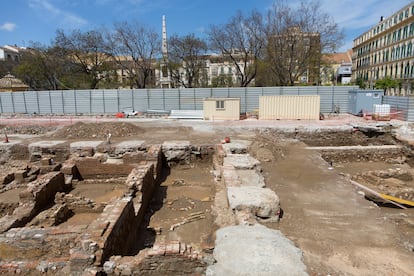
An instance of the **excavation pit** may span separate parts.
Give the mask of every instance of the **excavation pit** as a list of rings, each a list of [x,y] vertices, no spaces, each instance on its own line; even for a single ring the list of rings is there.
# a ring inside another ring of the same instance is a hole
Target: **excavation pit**
[[[259,183],[258,188],[269,188],[278,194],[284,214],[280,221],[260,221],[267,227],[280,230],[303,251],[308,273],[324,274],[333,273],[363,274],[368,271],[360,263],[367,263],[371,269],[385,263],[376,252],[391,252],[396,262],[387,265],[388,271],[405,272],[409,262],[405,262],[400,247],[413,245],[411,209],[379,208],[363,199],[349,183],[350,179],[358,180],[368,186],[373,183],[373,188],[390,187],[388,183],[410,185],[409,173],[396,173],[405,170],[411,173],[411,148],[396,140],[392,134],[382,130],[377,132],[351,129],[344,131],[311,131],[299,128],[297,132],[264,131],[260,134],[245,134],[245,130],[240,130],[240,137],[228,132],[233,131],[226,127],[226,134],[214,139],[196,137],[202,142],[218,142],[228,135],[235,144],[240,139],[248,139],[247,148],[230,150],[229,154],[250,154],[261,163],[236,174],[227,168],[225,174],[216,167],[217,148],[225,148],[229,144],[194,146],[192,142],[174,139],[191,139],[195,136],[175,132],[167,133],[174,143],[164,143],[165,138],[147,131],[134,142],[128,137],[115,139],[108,145],[103,136],[101,141],[88,144],[78,143],[70,149],[69,143],[60,144],[61,151],[70,153],[60,169],[65,174],[63,190],[55,193],[52,203],[36,210],[36,216],[0,234],[0,273],[39,273],[60,274],[104,273],[108,275],[155,274],[205,274],[208,264],[214,263],[213,254],[216,240],[215,231],[243,221],[243,212],[235,219],[227,219],[224,215],[234,216],[234,210],[228,209],[227,194],[220,185],[227,181],[234,187],[255,182]],[[25,211],[16,206],[30,179],[23,175],[23,181],[4,184],[1,196],[7,197],[11,205],[2,209]],[[38,179],[49,173],[59,173],[51,169],[50,158],[59,163],[52,155],[58,151],[47,150],[41,153],[35,164],[41,167]],[[64,212],[69,200],[66,195],[80,204],[69,208],[74,214],[56,222],[51,219],[54,213]],[[27,160],[20,159],[23,165],[11,167],[10,171],[23,171]],[[148,144],[143,141],[153,135],[158,144]],[[355,147],[340,151],[329,147]],[[386,152],[384,145],[396,147]],[[332,162],[332,157],[343,156]],[[317,146],[321,149],[305,149]],[[375,270],[378,275],[385,271]],[[64,138],[56,135],[57,140]]]
[[[211,173],[212,167],[211,163],[203,162],[192,164],[191,168],[174,168],[155,192],[154,198],[150,207],[154,212],[150,219],[149,228],[154,230],[156,234],[154,243],[167,242],[176,240],[188,244],[211,246],[208,242],[214,232],[214,218],[211,212],[211,207],[214,200],[215,191],[213,178]]]
[[[11,222],[2,226],[0,238],[0,250],[3,254],[0,263],[0,270],[8,272],[23,271],[30,271],[29,267],[34,260],[48,262],[50,266],[56,266],[52,259],[60,258],[62,271],[77,273],[95,265],[100,267],[113,256],[135,256],[144,248],[158,247],[162,244],[180,244],[180,248],[188,248],[183,252],[177,252],[177,258],[183,258],[200,270],[206,265],[192,259],[197,253],[198,248],[211,248],[214,220],[210,210],[214,197],[214,184],[211,172],[211,154],[214,150],[214,146],[192,146],[187,143],[181,143],[179,149],[168,149],[168,157],[164,156],[160,145],[146,145],[129,142],[102,147],[96,142],[91,149],[91,143],[71,143],[72,154],[61,164],[54,157],[53,143],[38,143],[38,145],[47,145],[47,151],[43,150],[38,153],[38,158],[27,164],[32,167],[22,168],[14,173],[14,180],[4,184],[0,198],[4,197],[2,204],[2,220]],[[20,262],[17,268],[7,262]],[[59,244],[55,242],[54,238],[60,238]],[[33,240],[28,244],[25,239]],[[27,251],[27,246],[34,247]],[[96,256],[89,260],[91,254]],[[62,142],[58,146],[62,150]],[[28,173],[35,170],[36,174]],[[61,247],[60,252],[55,246]]]

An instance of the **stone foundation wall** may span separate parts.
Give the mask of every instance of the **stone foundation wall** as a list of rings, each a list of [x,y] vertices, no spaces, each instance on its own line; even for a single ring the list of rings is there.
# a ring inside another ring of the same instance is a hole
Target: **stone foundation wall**
[[[131,187],[129,194],[120,199],[115,200],[106,206],[98,219],[89,225],[87,233],[84,235],[78,248],[72,251],[70,261],[71,273],[80,273],[89,267],[96,266],[101,266],[111,255],[124,255],[129,253],[131,246],[137,239],[137,231],[152,195],[155,186],[153,165],[142,165],[134,168],[128,178],[127,185]]]
[[[0,219],[0,234],[14,227],[22,227],[48,206],[54,203],[54,199],[57,192],[61,192],[65,190],[65,186],[64,175],[60,172],[52,172],[42,176],[35,181],[29,183],[26,190],[21,192],[19,195],[21,202],[20,206],[15,209],[12,215],[7,215],[1,218]]]
[[[198,252],[194,251],[191,247],[178,241],[173,241],[169,243],[156,244],[151,248],[140,251],[138,255],[129,257],[113,256],[103,266],[104,272],[108,275],[204,275],[205,273],[207,264],[204,256]]]
[[[383,149],[379,150],[367,149],[356,150],[356,149],[351,150],[335,151],[323,150],[321,154],[322,158],[328,162],[343,163],[349,162],[376,161],[390,161],[394,160],[395,163],[404,163],[406,160],[407,153],[405,149],[399,148],[393,149]]]

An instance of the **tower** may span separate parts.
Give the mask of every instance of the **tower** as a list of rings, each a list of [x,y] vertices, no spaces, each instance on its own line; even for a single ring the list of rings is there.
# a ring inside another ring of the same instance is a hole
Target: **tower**
[[[163,59],[166,60],[168,59],[168,54],[167,39],[166,22],[166,18],[164,14],[162,17],[162,51]]]
[[[162,17],[162,60],[160,66],[160,87],[163,88],[171,88],[171,80],[170,73],[168,67],[168,54],[167,37],[166,22],[166,18],[164,14]]]

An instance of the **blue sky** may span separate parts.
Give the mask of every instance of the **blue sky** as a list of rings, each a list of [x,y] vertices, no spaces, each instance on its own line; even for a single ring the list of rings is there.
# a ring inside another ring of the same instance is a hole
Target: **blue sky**
[[[248,12],[254,9],[263,12],[270,8],[274,0],[1,0],[0,17],[0,45],[8,45],[29,46],[31,41],[49,45],[54,37],[56,29],[63,29],[67,31],[74,29],[87,30],[103,26],[111,28],[114,22],[137,21],[143,24],[161,32],[161,21],[162,15],[166,15],[167,21],[167,31],[169,35],[174,34],[182,35],[192,33],[202,37],[205,29],[211,24],[219,24],[224,23],[239,10]],[[320,0],[324,11],[332,16],[337,23],[344,28],[346,36],[345,44],[340,50],[352,49],[352,40],[377,23],[381,16],[388,17],[412,1],[406,0]],[[289,0],[288,3],[294,4],[300,0]]]

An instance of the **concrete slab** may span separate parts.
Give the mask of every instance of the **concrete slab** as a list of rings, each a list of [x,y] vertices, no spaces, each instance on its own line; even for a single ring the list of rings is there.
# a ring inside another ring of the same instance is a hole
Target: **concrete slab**
[[[246,187],[227,187],[227,194],[230,208],[237,211],[242,210],[248,210],[254,215],[261,218],[271,218],[279,216],[280,209],[280,205],[279,198],[273,190],[266,188],[262,188],[251,186]]]
[[[66,142],[65,140],[54,140],[52,141],[40,141],[29,144],[29,146],[28,147],[30,152],[41,151],[41,149],[48,149],[53,148],[57,146]]]
[[[88,148],[92,148],[95,149],[102,143],[104,143],[101,141],[77,141],[79,142],[74,142],[70,144],[70,151],[73,152],[74,152]]]
[[[221,175],[223,180],[226,187],[240,187],[241,185],[241,181],[237,173],[235,168],[232,166],[226,166],[228,167],[223,166],[222,169]]]
[[[227,167],[222,167],[222,176],[224,180],[226,187],[236,187],[253,186],[261,188],[265,187],[265,183],[264,178],[260,173],[255,170],[236,170],[233,166]]]
[[[130,140],[128,141],[124,141],[117,144],[116,143],[115,150],[114,154],[122,154],[127,152],[136,151],[140,150],[145,142],[146,141],[140,140]]]
[[[252,226],[242,225],[231,226],[219,229],[216,233],[216,240],[213,255],[217,262],[207,267],[206,276],[231,275],[295,275],[299,276],[303,275],[307,275],[306,268],[302,260],[302,251],[298,248],[278,230],[270,229],[258,224]]]
[[[163,150],[181,150],[186,149],[190,147],[190,141],[180,140],[175,140],[173,141],[165,141],[162,145]]]
[[[237,170],[236,173],[238,174],[239,178],[241,181],[241,186],[245,187],[246,186],[252,186],[261,188],[265,187],[265,184],[264,177],[259,173],[255,170]]]
[[[248,149],[248,148],[251,144],[251,141],[243,140],[231,140],[231,142],[229,143],[225,143],[223,144],[223,148],[226,154],[243,154],[247,153]]]
[[[232,166],[237,169],[253,169],[257,168],[260,164],[260,162],[256,159],[252,157],[248,154],[231,154],[225,157],[224,156],[223,166]]]

